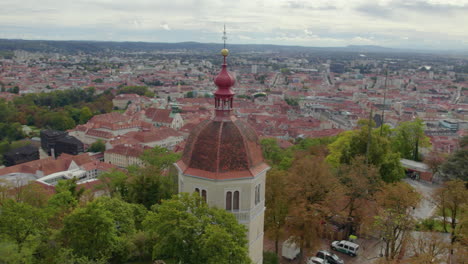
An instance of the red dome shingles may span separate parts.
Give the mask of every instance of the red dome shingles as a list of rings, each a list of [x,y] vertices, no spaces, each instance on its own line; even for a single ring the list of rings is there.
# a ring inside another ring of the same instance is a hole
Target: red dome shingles
[[[196,126],[195,127],[190,134],[186,142],[186,143],[182,157],[182,160],[185,164],[185,166],[189,166],[191,158],[194,145],[195,142],[199,134],[206,125],[212,121],[210,120],[204,120]]]
[[[248,152],[245,147],[244,139],[239,128],[235,126],[233,122],[229,121],[224,123],[224,125],[221,136],[221,140],[219,148],[220,153],[219,156],[219,171],[220,173],[232,171],[240,171],[249,169]]]
[[[217,166],[217,153],[219,137],[219,133],[221,122],[211,122],[206,124],[198,136],[193,144],[193,149],[190,161],[188,165],[189,167],[203,170],[207,171],[216,172]]]
[[[253,167],[258,165],[264,162],[263,157],[261,146],[260,146],[258,137],[254,129],[244,122],[243,122],[239,120],[233,121],[236,125],[243,133],[246,151],[249,155],[248,157],[249,159],[250,167]]]
[[[206,120],[197,126],[189,136],[183,156],[182,161],[178,162],[179,167],[185,173],[195,176],[213,179],[226,179],[252,177],[259,171],[268,167],[263,161],[261,148],[258,142],[258,138],[255,132],[251,127],[240,121],[223,120],[223,121]]]

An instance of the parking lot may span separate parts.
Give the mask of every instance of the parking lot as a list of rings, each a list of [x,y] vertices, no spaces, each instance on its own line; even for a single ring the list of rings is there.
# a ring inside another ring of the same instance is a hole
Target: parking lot
[[[322,240],[320,245],[315,251],[306,252],[306,257],[314,256],[318,250],[327,250],[334,253],[344,260],[345,264],[369,264],[374,263],[380,258],[379,254],[381,253],[381,244],[379,240],[373,239],[359,239],[355,242],[360,245],[359,254],[358,256],[354,257],[349,256],[340,252],[335,251],[331,250],[330,245],[332,241],[326,240]],[[264,251],[270,251],[274,252],[274,245],[271,241],[265,240],[264,247]],[[300,260],[293,260],[291,261],[281,257],[280,262],[282,264],[298,264]],[[281,250],[281,242],[280,244],[280,252]]]

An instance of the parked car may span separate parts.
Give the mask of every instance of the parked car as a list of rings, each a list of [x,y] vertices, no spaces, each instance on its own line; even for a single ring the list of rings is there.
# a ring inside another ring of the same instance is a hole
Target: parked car
[[[322,251],[317,252],[316,257],[328,261],[325,263],[332,264],[344,264],[344,261],[336,255],[335,254],[325,250],[320,250]]]
[[[329,263],[325,260],[317,257],[310,257],[307,261],[307,263],[305,264],[326,264]]]
[[[282,249],[282,256],[286,258],[287,259],[292,260],[296,258],[299,254],[300,253],[300,249],[296,244],[294,241],[293,237],[290,237],[289,239],[283,242]]]
[[[341,241],[336,241],[332,242],[331,247],[334,250],[347,254],[351,256],[355,256],[358,254],[359,246],[358,244],[349,241],[343,240]]]

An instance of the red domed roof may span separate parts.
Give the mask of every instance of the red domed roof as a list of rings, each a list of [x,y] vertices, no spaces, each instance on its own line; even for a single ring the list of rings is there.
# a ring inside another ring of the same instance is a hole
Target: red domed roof
[[[215,94],[226,95],[234,95],[233,90],[232,92],[231,88],[235,83],[235,79],[227,70],[227,65],[223,64],[221,72],[218,74],[214,80],[215,85],[219,88],[218,89],[215,93]]]
[[[182,158],[177,164],[184,174],[199,177],[217,180],[221,180],[243,178],[250,178],[255,176],[260,172],[269,167],[264,163],[261,149],[256,132],[248,125],[244,122],[235,119],[235,117],[222,119],[206,120],[200,123],[191,133],[187,141]]]

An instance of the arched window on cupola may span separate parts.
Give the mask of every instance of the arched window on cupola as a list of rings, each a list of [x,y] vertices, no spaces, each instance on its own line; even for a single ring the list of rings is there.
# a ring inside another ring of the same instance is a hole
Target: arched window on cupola
[[[239,191],[235,191],[234,193],[233,206],[233,210],[239,210]]]
[[[204,202],[207,202],[207,191],[206,190],[202,190],[202,198]]]
[[[228,191],[226,194],[226,210],[231,211],[232,209],[232,192]]]
[[[260,201],[260,197],[261,185],[259,184],[255,186],[255,205],[257,205]]]

